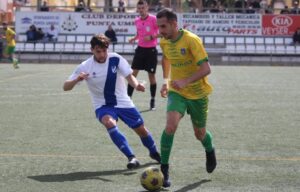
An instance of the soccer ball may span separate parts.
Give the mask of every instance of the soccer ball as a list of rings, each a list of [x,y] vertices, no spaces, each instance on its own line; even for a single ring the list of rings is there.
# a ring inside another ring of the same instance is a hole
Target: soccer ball
[[[159,190],[162,186],[164,178],[162,173],[159,168],[153,167],[149,167],[144,170],[143,171],[140,177],[140,182],[143,187],[147,190],[150,191],[154,191]]]

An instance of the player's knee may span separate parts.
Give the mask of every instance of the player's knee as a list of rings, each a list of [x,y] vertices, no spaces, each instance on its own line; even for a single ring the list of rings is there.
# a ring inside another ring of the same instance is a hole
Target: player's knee
[[[175,134],[176,130],[176,127],[174,126],[168,125],[167,127],[166,125],[165,132],[168,134]]]
[[[205,137],[206,133],[206,129],[204,128],[198,128],[194,130],[195,137],[199,140],[202,141]]]
[[[116,126],[116,121],[112,118],[109,116],[105,116],[101,119],[101,123],[108,129],[113,127]]]
[[[112,122],[108,121],[110,122],[106,122],[102,124],[108,129],[116,126],[116,124]]]
[[[149,133],[145,126],[143,125],[139,126],[139,127],[134,129],[134,130],[139,136],[140,137],[147,137]]]

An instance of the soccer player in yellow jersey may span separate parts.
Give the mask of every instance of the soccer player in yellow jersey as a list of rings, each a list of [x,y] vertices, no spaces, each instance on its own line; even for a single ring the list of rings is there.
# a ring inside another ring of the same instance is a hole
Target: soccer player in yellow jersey
[[[169,180],[169,159],[173,142],[174,135],[178,126],[179,122],[186,112],[189,114],[192,122],[195,136],[202,144],[206,152],[206,169],[208,173],[212,173],[217,164],[216,160],[215,151],[212,141],[212,134],[206,130],[206,123],[208,107],[208,96],[212,90],[212,86],[208,83],[207,76],[211,73],[210,65],[208,61],[208,56],[203,46],[201,39],[196,35],[184,29],[178,29],[176,14],[171,10],[166,8],[158,12],[156,16],[160,34],[163,38],[161,39],[160,44],[163,54],[163,58],[162,62],[164,82],[161,89],[161,97],[168,97],[167,114],[167,119],[166,126],[161,137],[161,170],[164,176],[163,187],[170,187],[171,184]]]
[[[9,60],[11,60],[15,69],[19,68],[18,64],[18,60],[16,58],[14,54],[15,52],[15,45],[16,47],[15,37],[16,33],[10,28],[8,27],[7,23],[3,22],[2,24],[4,32],[5,30],[5,35],[2,37],[6,39],[6,46],[4,52],[4,56],[9,58]]]

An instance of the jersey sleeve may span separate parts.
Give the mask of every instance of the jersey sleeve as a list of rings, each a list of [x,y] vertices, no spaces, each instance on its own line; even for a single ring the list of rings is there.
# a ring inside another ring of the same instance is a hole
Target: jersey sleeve
[[[9,28],[8,31],[9,35],[14,36],[16,34],[13,30]]]
[[[165,56],[166,50],[165,51],[166,48],[166,42],[167,44],[166,39],[162,38],[161,38],[159,43],[162,51],[162,53],[165,57],[166,55]]]
[[[132,74],[133,71],[130,66],[126,59],[120,56],[119,57],[119,70],[122,76],[126,77],[131,74]]]
[[[69,77],[68,80],[73,80],[77,78],[79,74],[83,71],[83,65],[81,64],[77,66],[73,72]]]
[[[190,50],[195,59],[196,62],[197,60],[197,64],[200,65],[204,62],[208,61],[208,56],[203,44],[202,40],[198,37],[196,36],[192,38],[191,37],[189,42],[190,48]]]

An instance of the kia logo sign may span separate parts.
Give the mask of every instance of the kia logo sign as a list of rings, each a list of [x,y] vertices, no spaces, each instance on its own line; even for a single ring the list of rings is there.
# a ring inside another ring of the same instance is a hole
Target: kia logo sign
[[[290,27],[288,26],[292,25],[293,21],[292,18],[288,17],[290,16],[278,15],[280,16],[275,16],[272,20],[272,24],[277,27]]]

